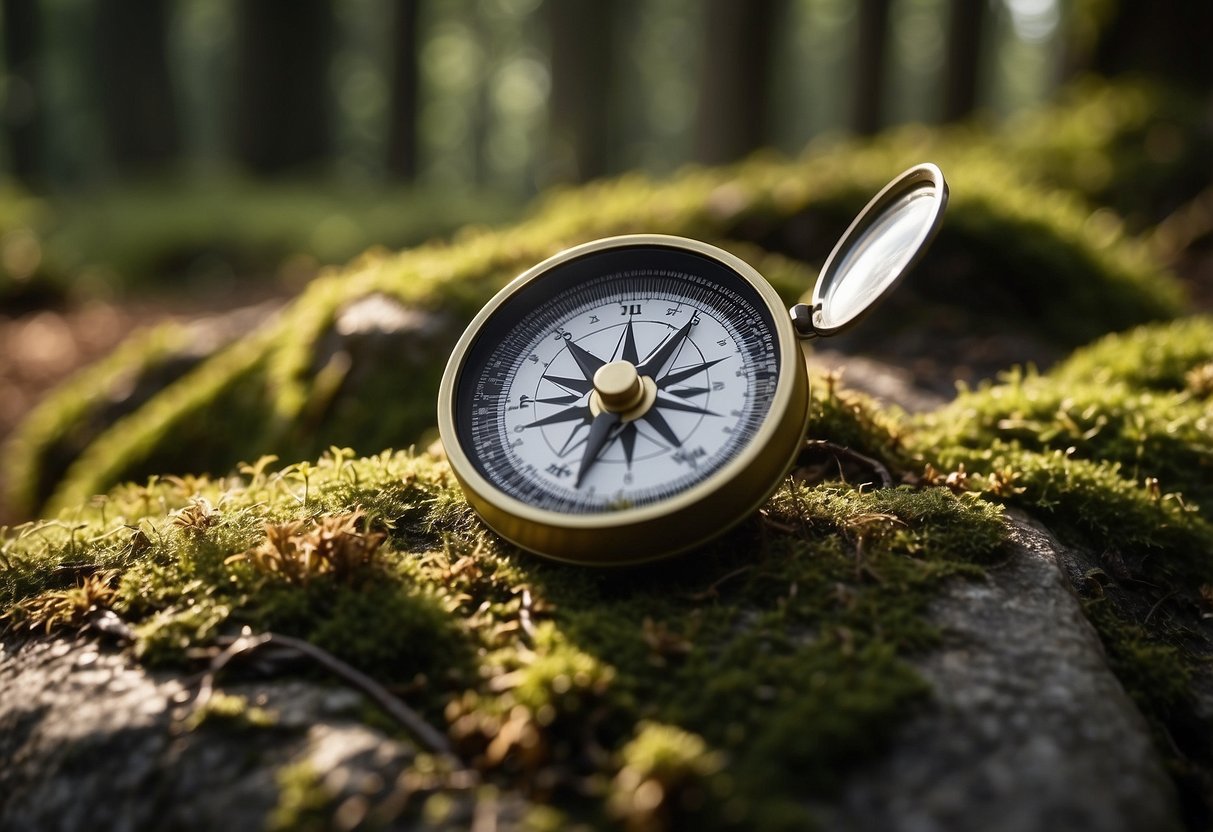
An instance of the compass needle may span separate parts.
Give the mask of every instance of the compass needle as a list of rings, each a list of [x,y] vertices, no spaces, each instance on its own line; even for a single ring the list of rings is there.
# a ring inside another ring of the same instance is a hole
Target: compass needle
[[[672,428],[658,410],[650,410],[643,418],[660,435],[674,447],[680,447],[682,443]]]
[[[678,411],[702,415],[717,416],[721,414],[684,402],[668,399],[658,396],[655,402],[655,407],[673,411]]]
[[[626,324],[621,358],[635,365],[639,364],[639,361],[635,339],[634,326],[632,319],[630,317]]]
[[[637,368],[641,376],[654,376],[660,371],[683,343],[688,336],[695,321],[693,317],[655,349]]]
[[[559,386],[575,392],[579,394],[583,394],[589,392],[593,386],[591,378],[581,379],[577,379],[545,375],[542,378]]]
[[[599,358],[580,346],[570,339],[566,341],[566,346],[588,381],[593,378],[595,372],[607,362]]]
[[[589,420],[590,416],[590,410],[588,406],[582,406],[578,407],[571,407],[548,416],[526,424],[525,427],[541,427],[581,419]]]
[[[626,466],[630,470],[632,466],[636,439],[638,431],[635,422],[631,422],[626,424],[620,433],[620,439],[625,458]]]
[[[591,424],[590,431],[577,473],[574,487],[579,489],[591,467],[605,446],[612,437],[612,430],[620,421],[620,414],[609,411],[604,411],[595,417]]]
[[[688,379],[712,367],[726,359],[724,358],[720,358],[709,361],[707,361],[688,367],[670,371],[657,382],[658,389],[664,389],[671,385]]]

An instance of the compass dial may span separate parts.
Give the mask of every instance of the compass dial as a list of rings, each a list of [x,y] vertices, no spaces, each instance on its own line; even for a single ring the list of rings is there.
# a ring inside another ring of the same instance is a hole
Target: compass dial
[[[720,263],[690,252],[649,248],[620,250],[569,263],[529,293],[521,293],[511,304],[527,310],[525,315],[504,314],[506,325],[486,331],[473,347],[458,389],[460,417],[456,423],[462,443],[475,450],[474,463],[481,474],[504,493],[539,508],[568,513],[610,512],[665,500],[700,482],[734,458],[749,443],[770,410],[781,360],[771,314],[755,290]],[[600,371],[607,366],[621,375],[623,390],[613,399]]]
[[[695,241],[654,234],[601,240],[561,253],[522,275],[485,307],[455,348],[440,391],[439,423],[451,464],[474,508],[500,534],[536,552],[579,562],[623,563],[682,551],[715,536],[750,514],[777,486],[801,442],[807,416],[807,377],[796,337],[778,296],[752,268],[723,250]]]

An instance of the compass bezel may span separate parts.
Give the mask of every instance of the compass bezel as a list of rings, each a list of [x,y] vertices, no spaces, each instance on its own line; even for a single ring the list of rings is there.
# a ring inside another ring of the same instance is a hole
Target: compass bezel
[[[803,355],[793,326],[777,293],[753,267],[723,249],[692,239],[666,235],[638,234],[604,238],[569,248],[526,270],[500,291],[477,314],[454,347],[443,376],[438,397],[438,427],[450,465],[471,506],[493,530],[516,545],[553,559],[581,564],[622,565],[656,559],[692,549],[723,533],[752,514],[780,484],[800,449],[808,418],[808,379]],[[649,504],[596,513],[568,513],[535,507],[501,491],[479,471],[457,430],[457,392],[472,347],[486,325],[512,297],[568,262],[606,251],[647,247],[681,250],[715,261],[755,291],[769,314],[780,353],[775,389],[766,419],[738,454],[710,475],[678,494]]]

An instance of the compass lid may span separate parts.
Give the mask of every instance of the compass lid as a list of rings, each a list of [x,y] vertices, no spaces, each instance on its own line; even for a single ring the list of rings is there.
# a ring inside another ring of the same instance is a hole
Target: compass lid
[[[918,261],[938,231],[948,197],[948,188],[941,171],[935,164],[923,163],[907,170],[884,187],[859,214],[833,249],[821,272],[813,293],[812,304],[811,332],[803,335],[829,336],[853,324],[889,293]]]

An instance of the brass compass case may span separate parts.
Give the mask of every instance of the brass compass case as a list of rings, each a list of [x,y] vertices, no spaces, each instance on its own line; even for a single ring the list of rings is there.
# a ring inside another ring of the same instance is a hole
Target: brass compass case
[[[561,252],[519,275],[479,312],[455,346],[443,377],[438,400],[438,426],[451,466],[470,504],[492,529],[517,545],[554,559],[592,565],[623,565],[679,553],[718,536],[754,512],[779,485],[801,448],[808,419],[809,383],[799,340],[833,333],[852,324],[895,286],[929,243],[939,225],[948,193],[942,175],[934,165],[920,165],[902,174],[873,199],[836,245],[815,287],[812,307],[797,303],[789,315],[775,291],[756,270],[730,253],[696,240],[662,235],[630,235],[597,240]]]
[[[473,320],[454,349],[439,392],[439,427],[448,458],[470,504],[493,530],[519,546],[558,560],[601,565],[619,565],[644,561],[690,549],[726,531],[756,510],[777,486],[800,448],[808,416],[808,379],[796,335],[780,298],[756,270],[730,253],[696,240],[662,235],[629,235],[598,240],[563,251],[520,275],[489,302]],[[644,505],[577,514],[540,508],[504,493],[484,476],[470,456],[478,451],[467,446],[456,427],[457,392],[469,353],[485,326],[510,300],[563,265],[610,251],[627,251],[649,254],[670,250],[692,253],[722,266],[738,281],[750,287],[762,303],[773,326],[771,334],[778,356],[778,368],[767,416],[740,452],[707,478],[670,497]]]

